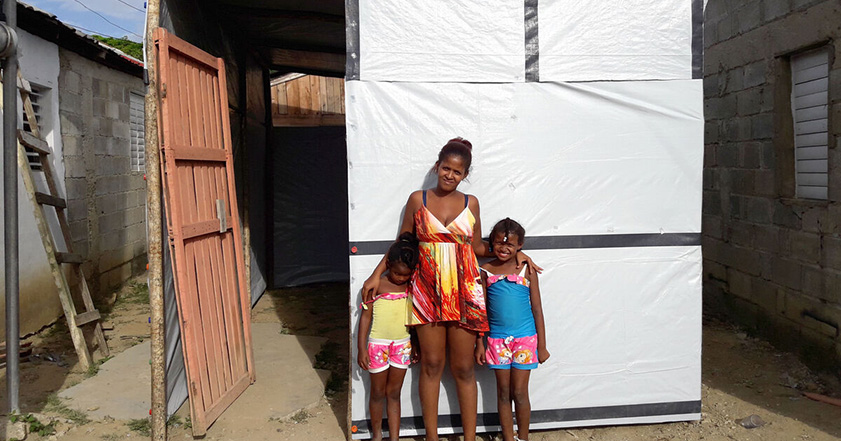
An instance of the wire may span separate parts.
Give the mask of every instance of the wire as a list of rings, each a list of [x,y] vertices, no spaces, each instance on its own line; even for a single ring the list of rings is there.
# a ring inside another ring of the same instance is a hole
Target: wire
[[[143,37],[138,34],[119,25],[111,21],[104,16],[98,12],[92,9],[83,3],[79,0],[73,0],[78,3],[86,9],[92,12],[110,24],[120,29],[130,33],[142,39]]]
[[[75,24],[68,22],[65,21],[64,23],[75,28],[79,30],[85,31],[91,35],[95,35],[112,38],[117,39],[122,39],[122,37],[116,37],[112,35],[106,34],[99,31],[94,30],[85,28]]]
[[[123,0],[116,0],[121,3],[135,10],[145,14],[145,11],[130,4]]]

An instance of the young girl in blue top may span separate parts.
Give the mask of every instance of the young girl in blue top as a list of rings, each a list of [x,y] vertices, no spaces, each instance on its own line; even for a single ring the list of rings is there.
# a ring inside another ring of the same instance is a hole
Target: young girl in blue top
[[[524,228],[508,217],[494,225],[489,239],[496,259],[482,266],[482,278],[486,288],[488,320],[490,329],[487,339],[487,349],[482,340],[478,340],[475,355],[478,364],[486,364],[496,373],[498,412],[504,441],[527,441],[530,419],[530,407],[528,384],[530,371],[548,359],[550,355],[546,348],[545,329],[537,275],[536,271],[525,272],[525,265],[521,271],[516,270],[516,255],[523,245],[525,233]],[[515,437],[513,428],[512,399],[516,413],[518,432]]]

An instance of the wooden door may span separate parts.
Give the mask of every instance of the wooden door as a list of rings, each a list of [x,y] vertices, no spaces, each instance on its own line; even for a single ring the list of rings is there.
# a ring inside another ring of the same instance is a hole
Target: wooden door
[[[193,432],[195,436],[203,435],[209,426],[255,379],[251,340],[250,311],[250,295],[247,291],[243,249],[235,189],[229,115],[224,62],[159,28],[155,34],[161,103],[159,107],[160,147],[164,194],[184,357],[188,382]]]

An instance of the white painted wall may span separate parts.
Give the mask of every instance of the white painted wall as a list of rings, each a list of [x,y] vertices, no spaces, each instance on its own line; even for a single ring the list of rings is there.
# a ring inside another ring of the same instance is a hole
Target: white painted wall
[[[18,183],[19,207],[20,313],[21,334],[31,333],[50,323],[62,314],[57,292],[33,214],[33,206],[19,176]],[[58,90],[59,58],[57,45],[19,29],[19,62],[22,75],[30,82],[51,89],[44,97],[42,108],[47,122],[42,129],[42,135],[53,149],[52,163],[60,195],[65,194],[63,157],[61,143],[59,115]],[[0,302],[0,334],[5,340],[5,274],[0,273],[0,292],[3,298]],[[57,223],[50,226],[60,236]],[[4,265],[4,256],[0,254],[0,265]],[[4,202],[0,199],[0,206],[5,211]],[[2,218],[0,223],[5,231]]]

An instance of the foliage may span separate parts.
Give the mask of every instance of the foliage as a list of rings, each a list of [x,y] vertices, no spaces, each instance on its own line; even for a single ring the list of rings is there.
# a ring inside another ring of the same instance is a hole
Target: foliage
[[[120,50],[130,56],[143,61],[143,52],[142,43],[132,41],[125,37],[121,38],[106,37],[98,35],[92,35],[93,38],[107,45]]]
[[[90,365],[86,373],[86,376],[89,377],[95,376],[99,372],[100,366],[109,360],[113,358],[113,356],[108,356],[97,361]]]
[[[141,419],[133,419],[128,422],[127,425],[130,430],[137,432],[142,436],[148,437],[151,436],[151,423],[150,418],[143,418]]]
[[[45,410],[56,413],[70,420],[76,424],[83,425],[91,422],[87,415],[83,412],[67,407],[56,394],[52,394],[47,397],[47,400]]]
[[[40,436],[48,436],[55,433],[55,421],[51,421],[50,423],[46,424],[41,423],[36,417],[31,414],[17,415],[19,414],[13,414],[9,416],[10,423],[22,422],[29,425],[29,433],[36,433]]]

